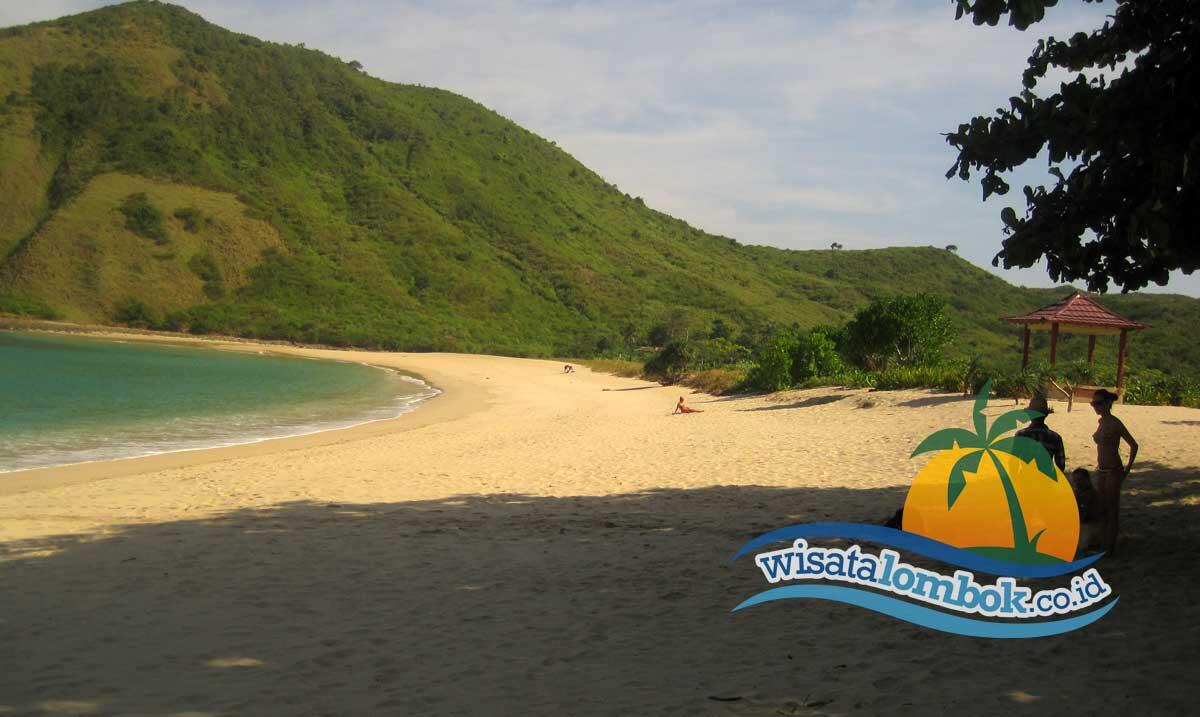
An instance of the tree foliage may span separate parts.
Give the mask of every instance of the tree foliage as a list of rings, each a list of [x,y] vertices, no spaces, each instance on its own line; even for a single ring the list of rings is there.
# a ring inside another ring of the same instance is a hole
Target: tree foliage
[[[1118,0],[1115,11],[1100,29],[1063,39],[1052,37],[1037,41],[1022,77],[1023,90],[992,116],[978,116],[946,136],[960,154],[946,176],[967,179],[979,172],[984,199],[1010,191],[1002,175],[1045,153],[1054,182],[1050,186],[1024,187],[1025,216],[1007,207],[1000,213],[1006,237],[992,264],[1028,267],[1045,258],[1050,275],[1059,281],[1085,280],[1091,290],[1106,291],[1110,281],[1130,292],[1153,282],[1164,286],[1172,269],[1190,273],[1200,265],[1200,252],[1196,240],[1200,217],[1196,162],[1200,161],[1200,75],[1195,58],[1200,38],[1200,6],[1193,0]],[[970,16],[975,24],[996,25],[1004,15],[1020,31],[1041,20],[1056,0],[957,0],[957,17]],[[1054,91],[1036,92],[1051,70],[1075,73]]]
[[[163,214],[151,203],[145,193],[137,193],[128,196],[120,206],[120,210],[125,217],[125,224],[128,229],[138,235],[154,240],[156,244],[166,244],[169,240],[166,230]]]
[[[845,353],[858,366],[871,371],[881,371],[893,366],[925,365],[937,362],[951,334],[950,322],[945,312],[946,302],[942,298],[925,294],[877,299],[860,311],[845,327]]]

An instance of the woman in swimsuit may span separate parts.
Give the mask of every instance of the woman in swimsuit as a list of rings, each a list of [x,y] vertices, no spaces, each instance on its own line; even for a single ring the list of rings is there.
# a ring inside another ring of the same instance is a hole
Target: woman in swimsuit
[[[1110,554],[1114,554],[1118,532],[1119,502],[1121,485],[1130,472],[1138,451],[1138,444],[1118,418],[1112,415],[1111,409],[1118,396],[1104,389],[1099,389],[1094,394],[1091,404],[1099,418],[1097,431],[1092,435],[1097,447],[1098,488],[1104,522],[1104,550]],[[1123,465],[1119,453],[1120,443],[1123,439],[1129,446],[1128,464]]]
[[[683,414],[704,412],[698,409],[694,409],[686,405],[685,406],[684,397],[681,396],[672,414]]]

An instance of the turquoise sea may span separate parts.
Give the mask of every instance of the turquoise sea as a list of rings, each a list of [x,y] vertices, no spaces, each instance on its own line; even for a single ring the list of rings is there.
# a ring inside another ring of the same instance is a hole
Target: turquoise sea
[[[0,332],[0,472],[236,444],[348,426],[401,415],[438,392],[421,381],[389,370],[355,363],[315,360],[269,354],[232,352],[198,347],[132,343],[81,336]]]

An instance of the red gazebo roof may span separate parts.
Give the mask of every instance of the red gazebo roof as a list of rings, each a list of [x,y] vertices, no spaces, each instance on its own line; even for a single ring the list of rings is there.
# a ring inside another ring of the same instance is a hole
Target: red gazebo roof
[[[1149,325],[1131,321],[1099,305],[1084,292],[1077,291],[1054,304],[1044,307],[1024,316],[1002,317],[1005,321],[1028,324],[1064,324],[1134,330],[1149,328]]]

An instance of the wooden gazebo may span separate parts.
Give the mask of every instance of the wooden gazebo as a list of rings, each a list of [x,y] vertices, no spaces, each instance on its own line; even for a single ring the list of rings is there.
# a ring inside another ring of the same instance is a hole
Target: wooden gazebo
[[[1085,293],[1077,291],[1057,303],[1044,307],[1024,316],[1002,317],[1006,321],[1024,325],[1022,368],[1026,367],[1029,361],[1030,339],[1032,330],[1048,330],[1050,334],[1050,365],[1055,365],[1059,336],[1062,332],[1089,335],[1088,362],[1093,362],[1097,336],[1119,336],[1116,394],[1124,398],[1124,373],[1127,344],[1127,335],[1129,331],[1149,328],[1149,325],[1133,322],[1099,305]],[[1092,392],[1081,387],[1087,393]]]

